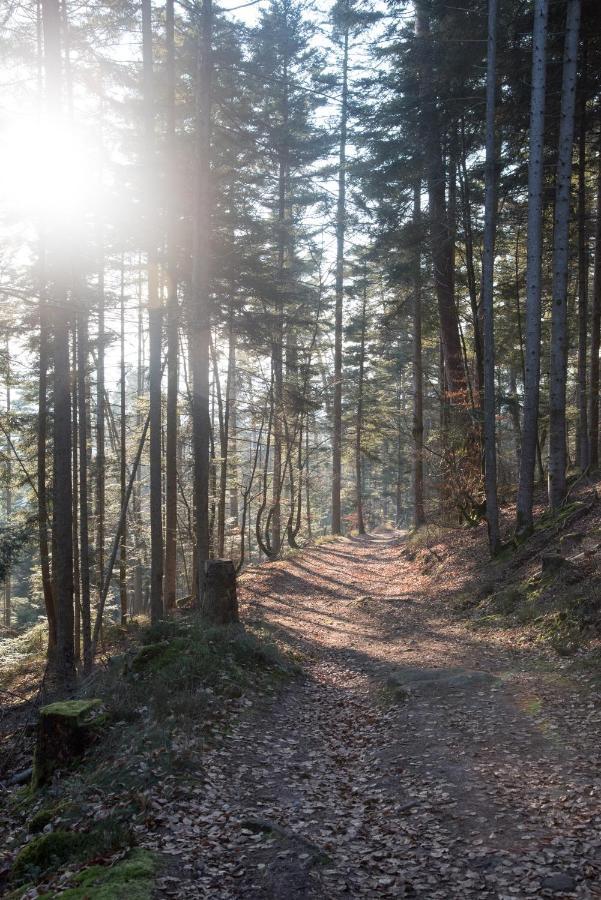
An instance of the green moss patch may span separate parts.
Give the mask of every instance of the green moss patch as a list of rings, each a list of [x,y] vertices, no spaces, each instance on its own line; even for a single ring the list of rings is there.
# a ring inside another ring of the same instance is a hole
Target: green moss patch
[[[61,892],[60,896],[69,900],[123,900],[150,900],[156,868],[156,862],[153,854],[141,849],[135,849],[126,858],[110,866],[93,866],[85,869],[73,878],[74,887]]]
[[[130,841],[129,832],[119,823],[111,819],[107,819],[88,832],[69,831],[65,829],[58,829],[35,837],[20,850],[12,866],[10,876],[12,881],[16,883],[38,879],[42,875],[56,871],[71,863],[83,863],[87,860],[115,850],[127,845]]]
[[[33,834],[41,832],[45,827],[51,823],[58,817],[62,816],[69,808],[69,804],[65,802],[60,802],[54,804],[42,806],[37,812],[32,815],[27,824],[29,832]]]
[[[102,705],[102,700],[95,698],[93,699],[86,699],[61,701],[50,704],[41,708],[40,713],[41,716],[58,716],[80,720],[89,717],[96,709]]]

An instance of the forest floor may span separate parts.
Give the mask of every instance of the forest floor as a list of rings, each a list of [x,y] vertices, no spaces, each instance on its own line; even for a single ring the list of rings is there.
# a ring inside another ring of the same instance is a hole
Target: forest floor
[[[246,687],[229,692],[206,686],[217,714],[215,730],[203,725],[204,707],[188,694],[178,696],[171,669],[157,670],[150,681],[135,681],[115,663],[117,702],[126,704],[84,768],[56,779],[42,805],[59,801],[57,817],[46,828],[88,829],[89,823],[121,809],[130,827],[129,843],[157,855],[154,897],[268,900],[352,897],[481,898],[601,898],[601,661],[599,620],[601,508],[595,485],[586,485],[558,521],[540,516],[534,537],[493,564],[488,561],[484,524],[477,529],[429,527],[411,536],[385,528],[365,537],[338,538],[246,570],[239,581],[242,619],[253,641],[270,639],[303,668],[299,675],[288,667],[281,676],[249,674]],[[60,896],[76,877],[77,866],[65,866],[19,897]],[[6,805],[8,873],[17,846],[28,840],[20,812]],[[233,671],[226,637],[212,648],[227,681]],[[573,561],[556,572],[540,573],[548,551],[569,555]],[[97,855],[108,873],[128,849]],[[30,764],[31,740],[12,759],[13,768]],[[163,711],[153,723],[147,708],[161,700]],[[33,676],[24,668],[21,677],[30,693]],[[73,808],[72,826],[62,809],[64,801]],[[245,651],[252,667],[256,645],[251,642]],[[122,635],[137,653],[135,632]],[[114,896],[149,897],[118,889]],[[81,891],[67,896],[94,898],[96,893]],[[182,720],[170,715],[180,702]]]
[[[599,683],[588,671],[537,643],[527,628],[475,629],[450,601],[453,595],[475,589],[481,541],[448,535],[445,548],[411,551],[400,533],[384,531],[364,538],[339,539],[250,571],[241,580],[244,616],[267,626],[301,657],[305,674],[272,698],[254,704],[236,720],[224,740],[204,754],[201,785],[192,794],[155,791],[155,808],[161,811],[154,830],[139,835],[140,844],[172,857],[173,863],[158,881],[156,897],[254,898],[417,897],[428,898],[601,897],[601,764]]]

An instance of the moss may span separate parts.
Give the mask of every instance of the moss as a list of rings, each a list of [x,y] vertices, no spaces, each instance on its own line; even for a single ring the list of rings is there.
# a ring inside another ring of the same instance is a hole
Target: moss
[[[123,900],[150,900],[156,868],[156,862],[153,854],[141,849],[136,849],[121,861],[111,866],[93,866],[82,871],[73,879],[74,887],[61,892],[60,896],[69,900]]]
[[[24,846],[15,859],[11,871],[11,880],[17,881],[38,876],[42,873],[55,869],[79,855],[84,843],[82,834],[60,829],[49,833],[37,836]]]
[[[570,518],[574,514],[588,505],[585,502],[577,500],[563,506],[555,512],[548,510],[543,513],[535,524],[534,528],[534,532],[543,531],[552,526],[560,526]]]
[[[162,667],[164,663],[163,657],[170,653],[171,645],[167,640],[157,642],[148,644],[140,649],[131,662],[131,671],[140,673],[149,668],[157,669]]]
[[[39,833],[49,824],[55,819],[62,814],[69,808],[69,804],[65,802],[60,802],[55,804],[42,806],[28,821],[28,829],[30,833]]]
[[[40,716],[59,716],[78,720],[89,714],[102,705],[102,699],[94,699],[72,700],[55,702],[40,709]]]
[[[42,874],[54,871],[71,862],[82,862],[104,853],[111,852],[129,844],[130,840],[129,832],[119,823],[112,819],[107,819],[88,832],[78,832],[59,829],[35,837],[21,849],[14,861],[10,875],[12,881],[17,883],[37,878]]]

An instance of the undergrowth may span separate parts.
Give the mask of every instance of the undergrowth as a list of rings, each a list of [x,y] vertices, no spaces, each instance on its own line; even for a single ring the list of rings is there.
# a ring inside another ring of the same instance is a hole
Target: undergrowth
[[[514,581],[494,590],[483,599],[475,600],[464,594],[456,599],[456,609],[468,614],[471,627],[481,629],[529,627],[534,640],[549,646],[560,656],[572,656],[601,631],[601,611],[598,600],[599,586],[594,579],[575,585],[570,582],[570,577],[561,574],[554,576],[537,575]]]
[[[144,628],[129,628],[127,650],[89,678],[80,695],[102,699],[108,717],[99,740],[79,763],[36,794],[29,789],[21,790],[13,800],[13,810],[22,827],[14,835],[15,858],[9,877],[10,887],[39,882],[52,886],[53,878],[67,866],[77,868],[92,860],[107,859],[132,847],[133,824],[148,820],[152,790],[158,780],[189,785],[202,779],[202,751],[207,744],[219,740],[233,710],[252,704],[255,693],[271,692],[298,672],[298,667],[261,634],[237,626],[207,629],[194,615]],[[122,869],[119,882],[103,866],[76,876],[65,897],[107,899],[126,896],[135,900],[150,896],[146,877],[132,886],[125,877],[130,869]]]

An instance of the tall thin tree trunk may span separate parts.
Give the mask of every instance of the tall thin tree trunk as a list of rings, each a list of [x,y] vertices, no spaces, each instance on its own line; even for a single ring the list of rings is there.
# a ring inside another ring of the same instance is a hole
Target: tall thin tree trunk
[[[69,692],[75,683],[73,592],[72,477],[71,441],[70,328],[67,300],[67,250],[61,229],[52,228],[49,252],[52,298],[52,324],[54,373],[53,466],[53,497],[52,574],[56,621],[56,643],[49,656],[50,681],[53,687],[64,692]],[[58,0],[42,0],[46,97],[48,114],[58,119],[61,114],[61,66],[60,11]]]
[[[495,132],[497,0],[489,0],[488,11],[488,36],[486,110],[485,212],[482,284],[482,298],[484,333],[484,442],[486,511],[490,552],[494,557],[500,546],[497,487],[495,372],[494,318],[494,267],[496,220],[496,136]]]
[[[413,477],[412,481],[413,493],[413,524],[416,529],[425,523],[424,496],[423,447],[424,426],[423,421],[423,373],[422,350],[422,296],[421,257],[421,179],[414,185],[413,210],[413,222],[415,229],[415,256],[414,260],[412,316],[413,332],[412,348],[413,358],[412,370],[413,388],[412,434],[413,442]]]
[[[568,0],[564,51],[559,146],[557,165],[553,257],[553,280],[550,367],[549,454],[548,483],[549,507],[556,512],[566,496],[567,457],[566,448],[566,394],[568,339],[567,306],[570,208],[573,146],[581,0]]]
[[[79,516],[78,505],[79,501],[78,430],[78,394],[77,371],[77,345],[78,339],[77,320],[72,331],[72,349],[71,380],[72,402],[72,518],[73,550],[74,609],[74,653],[76,665],[79,665],[81,657],[81,577],[80,554]]]
[[[10,342],[7,336],[6,345],[6,427],[8,440],[10,441],[11,429],[11,375]],[[12,516],[12,458],[9,446],[7,451],[5,473],[6,480],[5,493],[5,504],[6,522],[10,527]],[[11,627],[11,604],[12,578],[10,564],[6,570],[4,586],[4,623],[7,628]]]
[[[440,319],[441,338],[448,389],[453,406],[466,409],[468,398],[467,384],[460,338],[458,317],[453,288],[453,246],[449,229],[445,196],[446,181],[443,160],[441,134],[435,95],[432,58],[432,44],[428,18],[421,3],[416,3],[416,36],[419,42],[424,138],[429,199],[430,241],[434,272],[434,279]]]
[[[590,382],[589,415],[589,459],[591,468],[597,469],[599,465],[599,396],[600,362],[599,356],[601,333],[601,137],[600,139],[597,163],[597,187],[596,210],[595,248],[593,296],[592,305]]]
[[[155,189],[154,154],[154,93],[151,0],[142,0],[143,66],[143,81],[146,167],[147,187],[148,193],[146,215],[148,280],[150,433],[149,442],[150,470],[150,522],[151,544],[150,605],[151,621],[156,622],[164,616],[163,595],[163,553],[161,411],[162,403],[161,389],[162,373],[162,313],[158,282],[158,262],[156,234],[154,224],[155,211],[150,200]]]
[[[122,509],[125,502],[126,490],[126,449],[127,445],[126,410],[126,379],[125,356],[125,297],[124,274],[124,261],[122,258],[121,267],[120,320],[120,504]],[[122,625],[127,624],[128,608],[127,571],[127,517],[124,522],[120,546],[120,568],[119,573],[120,595],[120,612]]]
[[[230,408],[230,449],[229,453],[230,463],[230,516],[238,528],[239,522],[238,455],[237,436],[238,420],[237,416],[238,394],[238,377],[236,357],[236,343],[235,339],[231,341],[229,364],[232,374],[230,385],[230,398],[229,402]]]
[[[533,522],[532,515],[535,465],[538,435],[541,317],[542,212],[543,194],[545,93],[546,81],[546,55],[548,0],[535,0],[533,38],[532,75],[529,146],[527,273],[524,403],[522,438],[521,444],[522,448],[517,503],[516,527],[518,533],[526,533],[531,530]]]
[[[100,591],[105,561],[104,549],[105,545],[105,517],[106,497],[105,468],[106,464],[105,437],[105,422],[106,418],[105,397],[106,393],[105,376],[105,307],[104,256],[102,228],[98,224],[97,231],[97,236],[99,248],[98,273],[98,325],[97,348],[96,413],[96,507],[95,511],[96,525],[96,566],[97,590]]]
[[[359,356],[358,389],[356,421],[355,462],[356,498],[357,524],[359,535],[365,535],[365,526],[363,512],[362,471],[362,446],[363,412],[364,400],[363,396],[365,363],[366,324],[367,310],[367,281],[364,273],[364,280],[361,311],[361,326]]]
[[[212,0],[202,0],[198,55],[198,62],[195,176],[193,206],[193,258],[191,304],[189,319],[190,355],[192,390],[192,405],[194,503],[197,581],[209,554],[209,471],[210,423],[209,404],[210,270],[209,272],[211,215],[210,208],[210,162],[212,74]],[[194,594],[198,601],[200,585],[196,583]]]
[[[345,237],[346,223],[346,156],[348,101],[348,67],[349,33],[348,22],[345,18],[343,40],[341,113],[340,124],[340,133],[336,230],[337,251],[336,260],[334,342],[333,432],[332,443],[332,534],[341,534],[341,477],[342,443],[342,363]]]
[[[282,466],[282,450],[284,426],[284,389],[283,356],[285,321],[284,305],[288,296],[287,287],[286,263],[288,258],[288,240],[287,221],[288,217],[287,202],[288,167],[288,74],[287,63],[285,59],[283,69],[283,95],[282,102],[283,136],[279,150],[278,173],[278,288],[275,318],[275,330],[272,349],[272,362],[274,382],[272,502],[270,514],[271,536],[269,541],[272,557],[277,557],[281,548],[281,493],[283,481]]]
[[[225,529],[227,484],[229,461],[230,426],[232,384],[235,374],[234,368],[235,362],[235,338],[233,324],[233,313],[230,314],[228,361],[225,396],[222,416],[223,420],[219,486],[218,511],[218,530],[217,551],[218,557],[223,558],[225,551]]]
[[[176,164],[175,119],[175,84],[174,0],[166,0],[167,91],[167,120],[166,163],[170,185],[169,196],[167,247],[167,392],[165,490],[165,567],[164,584],[165,608],[170,611],[175,607],[177,579],[176,575],[177,559],[177,499],[178,493],[177,476],[178,416],[177,406],[178,396],[178,299],[177,292],[176,199],[177,195],[174,171]]]
[[[88,431],[87,382],[86,376],[88,364],[88,319],[87,310],[82,306],[78,317],[77,330],[77,377],[79,464],[79,511],[81,611],[84,672],[89,672],[92,666],[91,647],[91,590],[89,544],[88,483],[88,447],[87,443]]]
[[[141,497],[141,470],[138,466],[134,487],[132,503],[134,520],[136,524],[136,558],[134,580],[134,592],[133,613],[141,613],[143,606],[143,581],[144,569],[143,564],[145,555],[143,541],[140,536],[142,532]],[[139,433],[143,423],[141,411],[141,403],[144,390],[144,354],[142,300],[142,287],[141,283],[142,271],[141,261],[139,261],[138,270],[138,310],[137,333],[137,379],[136,402],[136,428]]]
[[[39,312],[40,325],[39,346],[38,416],[37,429],[37,489],[38,511],[38,534],[43,595],[48,624],[48,651],[50,655],[56,643],[56,611],[50,569],[50,555],[48,537],[48,508],[46,474],[47,435],[48,431],[48,379],[49,357],[49,334],[47,309],[45,294],[44,276],[42,275],[40,291]],[[41,256],[45,251],[41,250]]]
[[[589,267],[587,215],[586,168],[586,149],[587,127],[586,105],[587,101],[587,46],[585,37],[583,53],[583,73],[580,86],[578,158],[578,343],[577,378],[578,421],[577,442],[577,462],[581,471],[585,471],[589,465],[587,383],[588,301],[588,285]]]

